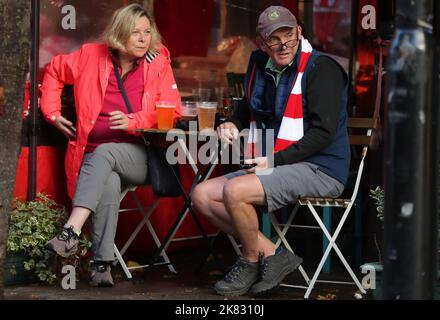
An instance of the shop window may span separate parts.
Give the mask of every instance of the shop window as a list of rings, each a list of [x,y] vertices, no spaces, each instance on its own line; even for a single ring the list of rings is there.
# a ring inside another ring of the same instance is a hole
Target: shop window
[[[271,5],[286,5],[295,12],[293,1],[256,0],[195,0],[191,1],[177,0],[163,0],[155,2],[155,16],[167,46],[172,53],[173,69],[183,99],[198,99],[197,95],[201,88],[210,90],[210,100],[221,101],[221,95],[236,94],[236,90],[232,89],[233,84],[228,79],[228,75],[238,75],[238,77],[229,77],[229,79],[242,79],[241,75],[245,74],[250,54],[256,49],[255,40],[256,34],[255,30],[259,14],[267,7]]]
[[[332,56],[348,71],[349,67],[349,62],[352,51],[352,35],[351,37],[352,7],[353,3],[352,0],[300,0],[298,3],[299,15],[300,19],[304,21],[305,33],[306,37],[310,40],[314,48]]]

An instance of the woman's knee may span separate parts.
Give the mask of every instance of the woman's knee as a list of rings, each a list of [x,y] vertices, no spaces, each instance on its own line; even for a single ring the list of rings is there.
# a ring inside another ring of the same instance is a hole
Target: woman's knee
[[[115,149],[116,143],[103,143],[105,144],[101,144],[98,146],[96,148],[93,152],[93,156],[97,156],[106,157],[104,158],[111,156],[111,155]]]
[[[101,201],[106,202],[119,203],[120,201],[121,189],[121,180],[119,175],[115,172],[111,172],[104,187],[104,191],[101,198]]]

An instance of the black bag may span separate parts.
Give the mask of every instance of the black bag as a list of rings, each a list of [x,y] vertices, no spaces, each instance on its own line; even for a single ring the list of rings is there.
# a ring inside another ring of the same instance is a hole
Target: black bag
[[[147,153],[148,178],[155,194],[164,197],[177,197],[181,195],[180,187],[178,181],[180,181],[179,164],[172,165],[168,164],[166,159],[164,149],[163,151],[159,145],[150,144],[146,147]]]
[[[148,177],[148,182],[152,185],[153,191],[156,195],[164,197],[176,197],[181,195],[181,191],[179,183],[180,179],[179,166],[178,164],[173,165],[169,165],[166,159],[164,150],[161,150],[161,147],[148,141],[145,141],[146,145],[147,155]],[[114,68],[119,88],[124,99],[128,112],[132,114],[132,109],[128,100],[119,72],[118,68],[114,61],[113,62]]]

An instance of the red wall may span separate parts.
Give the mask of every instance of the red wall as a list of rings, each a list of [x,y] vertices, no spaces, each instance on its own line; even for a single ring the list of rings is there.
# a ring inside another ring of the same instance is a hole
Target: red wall
[[[213,0],[163,0],[156,1],[154,7],[156,23],[165,41],[165,45],[169,48],[173,57],[184,55],[189,56],[206,56],[210,38],[211,27],[213,22],[214,4]]]

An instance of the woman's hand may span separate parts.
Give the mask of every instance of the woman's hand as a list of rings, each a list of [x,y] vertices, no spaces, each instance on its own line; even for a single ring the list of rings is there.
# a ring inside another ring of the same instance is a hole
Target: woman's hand
[[[66,136],[67,138],[72,139],[76,139],[76,129],[73,125],[73,123],[62,116],[60,116],[54,121],[54,126]]]
[[[231,122],[226,122],[222,124],[217,128],[217,134],[220,139],[232,145],[233,144],[233,140],[235,140],[238,138],[239,132],[236,126],[236,125]]]
[[[114,111],[109,113],[110,117],[109,119],[110,125],[110,129],[119,130],[127,130],[128,128],[129,120],[126,114],[121,111]]]
[[[255,164],[257,165],[247,170],[248,173],[255,173],[258,171],[260,171],[269,168],[268,162],[268,158],[266,157],[257,157],[259,158],[249,159],[245,160],[244,163],[247,164]]]

